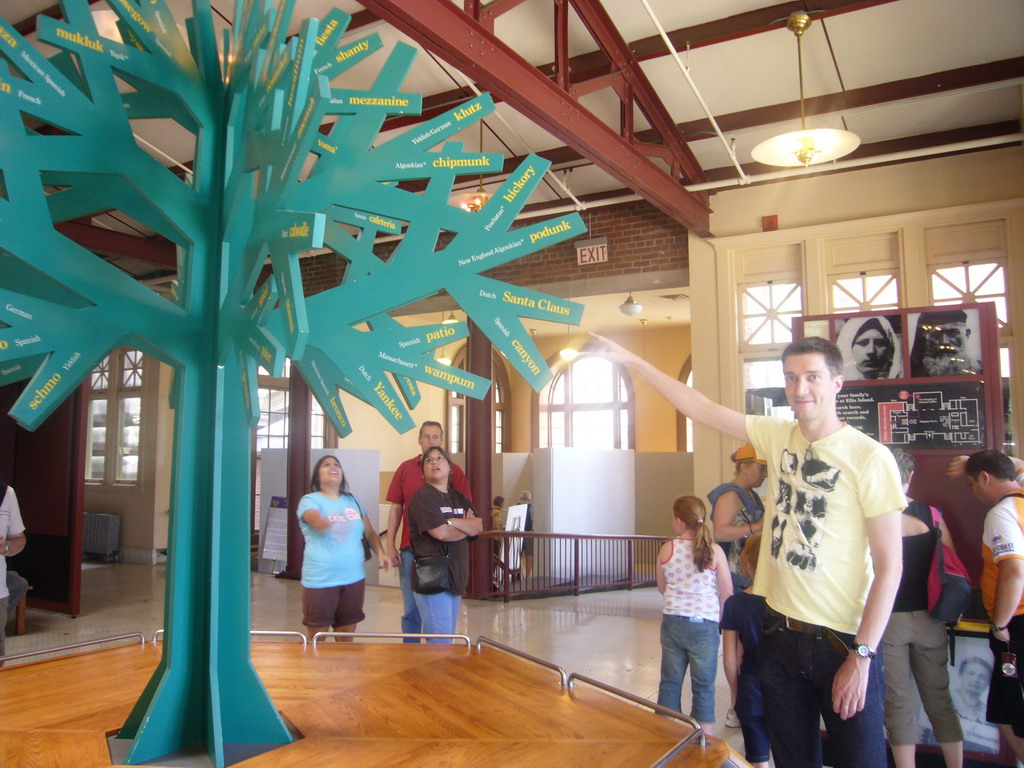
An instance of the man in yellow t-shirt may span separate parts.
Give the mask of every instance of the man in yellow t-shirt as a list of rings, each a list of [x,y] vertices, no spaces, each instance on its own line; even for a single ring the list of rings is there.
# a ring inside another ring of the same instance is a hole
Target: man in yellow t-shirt
[[[968,482],[975,497],[990,508],[985,519],[982,544],[983,570],[981,585],[983,602],[991,621],[990,647],[995,659],[986,711],[986,720],[997,725],[1019,760],[1024,760],[1024,692],[1019,665],[1024,662],[1024,495],[1016,479],[1014,462],[1000,451],[986,450],[970,455],[965,468]]]
[[[773,757],[777,768],[805,768],[822,765],[819,718],[824,718],[835,768],[875,768],[886,763],[883,717],[884,680],[875,651],[887,624],[902,569],[901,513],[906,504],[894,458],[883,446],[839,420],[835,400],[843,385],[841,351],[829,341],[814,337],[799,340],[786,347],[782,356],[787,396],[796,421],[745,415],[714,402],[616,344],[597,336],[597,353],[638,373],[675,407],[692,420],[755,446],[756,454],[767,461],[769,494],[754,592],[767,598],[765,634],[758,648],[759,672]]]

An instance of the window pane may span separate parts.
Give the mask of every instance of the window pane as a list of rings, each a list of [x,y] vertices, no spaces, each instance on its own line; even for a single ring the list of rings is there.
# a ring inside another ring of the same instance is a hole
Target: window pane
[[[629,390],[627,386],[625,376],[617,368],[615,371],[615,376],[617,384],[617,400],[622,403],[626,403],[629,402]]]
[[[785,395],[785,384],[782,362],[778,358],[763,360],[744,360],[743,372],[746,412],[751,414],[770,415],[786,418],[792,418],[792,413]]]
[[[94,391],[101,391],[106,390],[109,386],[109,374],[110,358],[109,355],[102,359],[93,370],[91,377],[91,386]]]
[[[449,422],[449,451],[452,453],[460,453],[462,449],[461,443],[462,429],[462,420],[463,406],[459,405],[452,405],[450,409]]]
[[[833,308],[835,312],[895,308],[898,304],[898,295],[896,277],[890,273],[885,274],[867,275],[863,274],[851,277],[840,277],[834,281],[832,294]]]
[[[1015,437],[1013,433],[1013,411],[1014,405],[1010,385],[1011,370],[1010,357],[1010,351],[1008,347],[1000,347],[1000,362],[1004,408],[1004,440],[1003,451],[1011,456],[1018,456]]]
[[[985,264],[976,264],[968,265],[968,289],[976,296],[987,296],[1005,293],[1005,285],[1002,267],[994,262]]]
[[[118,455],[120,459],[117,478],[118,481],[136,481],[138,469],[139,437],[141,418],[141,397],[130,397],[121,399],[119,414],[119,432]]]
[[[628,441],[629,417],[628,410],[624,409],[619,409],[619,434],[617,448],[623,450],[628,448]]]
[[[549,399],[549,403],[557,405],[565,403],[565,374],[560,372],[551,386]]]
[[[956,303],[968,303],[976,301],[992,301],[995,305],[998,324],[1001,329],[1008,323],[1006,293],[1005,270],[1002,264],[995,262],[954,266],[935,269],[931,282],[933,303],[938,305]]]
[[[742,315],[743,343],[750,345],[786,343],[792,340],[792,320],[802,313],[802,297],[800,284],[791,283],[773,283],[769,284],[743,286],[740,295]]]
[[[137,350],[131,350],[129,349],[124,351],[121,357],[122,365],[122,370],[121,379],[123,388],[128,389],[136,389],[142,386],[142,374],[143,353]]]
[[[550,415],[550,447],[565,447],[566,443],[565,438],[565,416],[564,412],[552,412]]]
[[[310,448],[325,448],[325,420],[323,412],[318,401],[313,397],[311,401],[310,426]]]
[[[578,447],[611,449],[616,447],[613,438],[613,410],[600,410],[598,411],[576,411],[572,412],[573,446]]]
[[[612,364],[608,361],[598,357],[583,357],[572,365],[572,400],[573,404],[588,403],[606,403],[613,401],[613,387],[614,381]]]
[[[495,432],[494,436],[495,440],[495,453],[503,453],[503,410],[494,410]]]
[[[260,405],[260,419],[257,427],[256,442],[257,451],[267,448],[288,448],[287,438],[289,425],[288,420],[288,391],[266,388],[258,388],[258,398]]]
[[[88,418],[90,439],[88,445],[88,453],[86,463],[86,480],[102,481],[104,477],[106,442],[107,401],[103,399],[94,399],[89,402],[89,409]]]

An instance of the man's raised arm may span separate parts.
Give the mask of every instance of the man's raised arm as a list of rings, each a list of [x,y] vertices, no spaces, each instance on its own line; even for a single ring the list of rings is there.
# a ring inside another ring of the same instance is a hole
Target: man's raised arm
[[[593,342],[592,351],[611,361],[627,367],[641,377],[674,407],[693,421],[743,441],[748,441],[745,418],[743,414],[712,401],[701,393],[659,370],[645,360],[604,337],[590,333]]]

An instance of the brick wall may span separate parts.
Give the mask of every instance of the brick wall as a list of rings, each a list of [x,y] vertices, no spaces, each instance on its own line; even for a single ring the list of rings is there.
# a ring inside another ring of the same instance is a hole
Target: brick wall
[[[601,237],[608,237],[609,260],[605,263],[577,266],[573,239],[540,251],[484,273],[489,277],[520,286],[532,286],[581,278],[600,278],[688,267],[688,242],[686,229],[649,204],[638,202],[600,209],[592,213],[582,213],[588,232],[578,239],[584,240]]]
[[[304,295],[310,296],[336,286],[340,284],[343,279],[347,262],[336,254],[328,253],[300,259],[300,271]]]
[[[520,286],[534,286],[580,278],[600,278],[684,268],[688,266],[688,242],[686,229],[648,203],[638,202],[598,209],[591,213],[582,213],[588,232],[578,239],[584,240],[601,237],[608,237],[609,262],[582,266],[577,266],[574,241],[570,240],[485,272],[486,276]],[[387,259],[398,244],[393,241],[375,247],[374,251],[380,257]],[[439,247],[443,247],[451,238],[443,234]]]

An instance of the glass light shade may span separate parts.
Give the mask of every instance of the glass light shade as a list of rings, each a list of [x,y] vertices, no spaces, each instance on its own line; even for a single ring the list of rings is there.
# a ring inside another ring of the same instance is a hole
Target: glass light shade
[[[627,316],[634,317],[640,314],[643,309],[643,305],[635,301],[630,294],[627,298],[619,307],[621,313]]]
[[[446,356],[442,352],[441,356],[436,358],[436,363],[447,366],[451,366],[452,360]]]
[[[482,209],[490,198],[490,195],[486,193],[482,186],[475,191],[470,193],[464,193],[458,197],[459,207],[468,212],[477,212]]]
[[[810,129],[791,132],[774,137],[759,144],[752,151],[752,158],[762,164],[785,167],[807,166],[831,161],[845,156],[854,151],[860,144],[860,138],[852,132],[835,129]]]
[[[571,361],[575,359],[579,354],[577,350],[569,347],[567,347],[560,350],[559,354],[562,359],[567,361]]]

